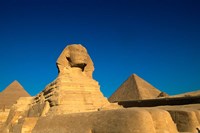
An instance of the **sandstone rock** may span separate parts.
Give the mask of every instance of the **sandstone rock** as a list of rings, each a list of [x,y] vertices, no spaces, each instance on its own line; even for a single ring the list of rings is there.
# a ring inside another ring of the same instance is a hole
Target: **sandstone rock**
[[[159,109],[148,109],[148,110],[150,113],[153,120],[154,125],[156,132],[157,133],[178,133],[178,132],[177,128],[170,115],[167,111]]]
[[[124,101],[133,100],[149,99],[153,99],[156,98],[160,95],[161,91],[157,89],[147,82],[135,74],[133,74],[115,91],[109,99],[110,102]]]
[[[14,80],[16,81],[13,82],[0,93],[0,109],[5,108],[11,108],[12,105],[16,103],[17,100],[21,97],[26,97],[30,96],[21,85],[18,81]]]

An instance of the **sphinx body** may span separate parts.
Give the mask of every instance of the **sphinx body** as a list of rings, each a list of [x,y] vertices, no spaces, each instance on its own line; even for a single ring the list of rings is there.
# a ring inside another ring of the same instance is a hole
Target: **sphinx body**
[[[56,64],[58,69],[58,76],[53,82],[46,86],[44,90],[36,96],[32,105],[32,109],[29,111],[31,116],[39,115],[43,115],[50,114],[48,115],[61,114],[74,113],[81,112],[96,111],[105,107],[110,104],[100,91],[100,87],[97,81],[92,78],[92,74],[94,70],[93,62],[88,54],[86,49],[80,44],[74,44],[72,45],[68,45],[63,51],[57,60]],[[38,110],[42,110],[39,113]]]

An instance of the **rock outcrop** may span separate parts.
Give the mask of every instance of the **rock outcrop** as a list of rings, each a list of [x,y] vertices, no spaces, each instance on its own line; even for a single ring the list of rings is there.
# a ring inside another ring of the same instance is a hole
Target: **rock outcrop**
[[[163,96],[166,96],[167,94],[163,95],[161,94],[165,94],[164,93],[157,89],[146,81],[135,74],[133,74],[113,93],[109,99],[110,102],[126,101],[131,100],[139,100],[148,99],[152,99]]]

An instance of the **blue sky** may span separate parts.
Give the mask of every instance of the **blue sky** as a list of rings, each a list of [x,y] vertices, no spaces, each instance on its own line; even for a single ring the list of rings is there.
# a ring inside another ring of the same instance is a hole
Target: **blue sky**
[[[87,49],[94,63],[95,67],[94,78],[98,81],[105,96],[109,97],[131,74],[135,73],[159,89],[171,95],[200,89],[200,0],[117,0],[47,0],[0,0],[0,56],[1,60],[0,71],[0,90],[2,90],[14,80],[18,80],[31,95],[35,95],[44,89],[46,85],[54,80],[57,75],[56,60],[63,49],[67,44],[78,43],[83,44]]]

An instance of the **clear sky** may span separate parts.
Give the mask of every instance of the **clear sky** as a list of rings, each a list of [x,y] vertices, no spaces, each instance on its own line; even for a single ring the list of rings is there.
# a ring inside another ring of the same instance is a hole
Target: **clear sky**
[[[83,44],[87,49],[94,63],[95,69],[93,76],[98,81],[105,96],[109,97],[131,74],[135,73],[159,89],[171,95],[200,89],[200,0],[53,0],[0,0],[0,57],[1,61],[0,70],[0,92],[14,80],[18,80],[22,85],[31,95],[35,95],[44,89],[46,85],[54,80],[57,75],[56,60],[64,48],[67,44],[78,43]]]

